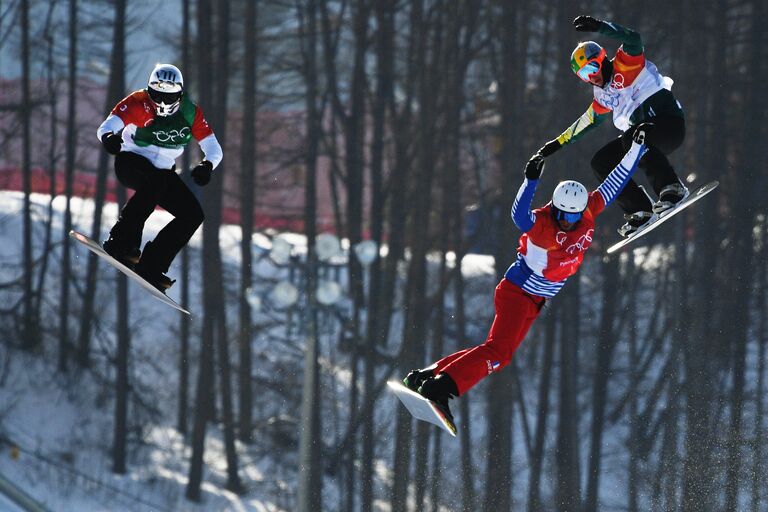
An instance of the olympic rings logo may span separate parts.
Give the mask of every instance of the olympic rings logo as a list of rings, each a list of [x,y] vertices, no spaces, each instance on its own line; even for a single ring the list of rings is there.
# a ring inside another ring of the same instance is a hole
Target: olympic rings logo
[[[594,229],[589,229],[586,233],[579,238],[575,243],[571,245],[566,249],[566,253],[573,254],[577,251],[582,252],[588,248],[593,240]]]
[[[574,243],[568,246],[564,251],[568,254],[575,254],[577,251],[582,252],[588,248],[593,240],[594,229],[589,229],[587,232],[580,236],[578,240]],[[555,236],[555,240],[561,247],[568,238],[568,234],[562,231],[558,231]]]
[[[613,77],[613,79],[610,85],[612,87],[616,89],[623,89],[625,86],[625,78],[623,74],[621,73],[615,73]]]
[[[155,131],[154,133],[156,138],[159,142],[166,143],[174,143],[183,141],[190,134],[190,130],[188,127],[184,127],[180,130],[160,131]]]

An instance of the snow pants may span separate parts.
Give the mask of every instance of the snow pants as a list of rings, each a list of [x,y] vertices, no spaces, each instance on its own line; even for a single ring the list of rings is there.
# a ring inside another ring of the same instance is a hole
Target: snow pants
[[[684,118],[672,115],[660,115],[651,119],[655,127],[648,132],[646,142],[648,150],[639,163],[639,167],[644,169],[652,187],[657,196],[664,187],[678,181],[675,171],[666,157],[681,145],[685,137],[685,122]],[[632,127],[621,135],[598,150],[592,158],[591,165],[598,180],[602,182],[615,167],[619,164],[631,145]],[[651,211],[652,203],[634,180],[630,180],[621,193],[617,196],[616,201],[626,213],[630,214],[639,211]]]
[[[437,361],[434,374],[446,373],[455,381],[460,395],[462,395],[484,378],[508,365],[516,351],[546,302],[545,298],[529,294],[504,277],[496,288],[494,296],[495,316],[486,340],[482,345],[457,352]]]
[[[152,242],[147,244],[141,260],[141,266],[165,273],[178,252],[183,248],[204,220],[204,213],[198,200],[173,169],[158,169],[142,156],[131,152],[121,152],[115,158],[115,167],[116,175],[121,184],[136,191],[122,208],[118,221],[111,231],[111,236],[130,246],[139,247],[145,222],[158,205],[176,217],[160,231]]]

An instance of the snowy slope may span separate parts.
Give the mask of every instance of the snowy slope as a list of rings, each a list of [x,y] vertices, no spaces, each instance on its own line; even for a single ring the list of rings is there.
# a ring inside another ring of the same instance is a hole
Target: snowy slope
[[[222,435],[216,426],[209,426],[202,505],[191,504],[184,497],[190,451],[175,427],[178,389],[179,313],[153,300],[138,286],[130,285],[131,381],[139,396],[158,410],[131,403],[130,416],[143,429],[130,433],[128,475],[118,476],[111,472],[111,452],[114,406],[113,371],[109,361],[114,355],[115,271],[100,263],[97,305],[99,320],[94,332],[93,369],[83,372],[57,373],[58,340],[56,336],[59,294],[59,243],[49,265],[41,312],[47,329],[42,354],[27,354],[0,342],[0,434],[23,449],[17,459],[8,456],[10,445],[1,443],[0,472],[53,510],[89,510],[289,511],[295,507],[298,396],[300,392],[302,348],[294,317],[292,334],[284,331],[287,314],[270,310],[254,319],[259,331],[253,342],[255,382],[284,382],[284,386],[259,388],[254,401],[257,438],[252,446],[238,445],[241,477],[249,492],[239,497],[225,490],[226,472]],[[351,376],[348,354],[338,347],[338,325],[334,323],[320,341],[324,388],[331,394],[325,398],[323,432],[329,446],[344,432],[349,413],[343,401],[347,395]],[[493,313],[492,296],[495,281],[492,257],[469,255],[463,260],[468,324],[467,340],[448,340],[442,354],[483,341]],[[0,191],[0,284],[16,280],[20,275],[22,194]],[[606,439],[605,468],[611,468],[600,484],[603,503],[623,504],[623,426],[618,426]],[[269,237],[259,234],[253,237],[257,295],[265,297],[274,283],[288,274],[262,257],[270,247]],[[225,225],[220,233],[226,288],[232,298],[238,286],[240,229]],[[472,424],[472,442],[485,447],[487,405],[484,381],[473,392],[468,419],[457,413],[458,424]],[[442,487],[446,503],[458,502],[461,493],[455,466],[458,443],[444,442]],[[69,325],[72,336],[76,336],[79,299],[88,252],[74,243],[71,255],[76,278],[72,288],[73,318]],[[192,280],[191,398],[194,394],[200,323],[200,279]],[[397,401],[383,395],[375,419],[381,442],[392,444]],[[514,358],[519,368],[536,368],[545,329],[534,329]],[[392,476],[391,451],[385,444],[374,463],[376,496],[386,496]],[[42,248],[50,198],[42,194],[33,196],[35,247]],[[635,250],[636,264],[651,273],[666,265],[669,255],[656,248]],[[87,200],[73,199],[74,227],[90,235],[92,203]],[[324,480],[324,510],[342,510],[344,489],[332,484],[338,477]],[[514,495],[526,495],[525,456],[518,452],[513,459]],[[590,295],[600,288],[594,255],[586,261],[581,292]],[[521,382],[530,422],[536,407],[536,370]],[[53,200],[53,241],[61,241],[63,198]],[[145,241],[170,219],[168,214],[157,210],[146,225]],[[384,349],[395,356],[402,331],[402,314],[393,318],[392,342]],[[600,303],[584,300],[585,328],[600,315]],[[192,268],[199,269],[201,235],[199,231],[190,243]],[[0,303],[7,305],[20,298],[18,288],[0,288]],[[105,207],[102,237],[115,220],[118,208],[112,204]],[[0,316],[0,338],[14,341],[6,317]],[[488,455],[480,448],[472,461],[482,475]],[[525,445],[519,423],[514,430],[516,453]],[[290,241],[302,252],[303,236],[289,234]],[[232,333],[236,324],[237,307],[229,307]],[[430,286],[435,286],[436,261],[430,265]],[[171,277],[179,277],[178,262],[170,270]],[[169,294],[177,300],[180,292],[175,286]],[[452,308],[452,293],[446,294],[448,309]],[[588,407],[588,393],[579,400]],[[653,306],[637,304],[638,311]],[[476,490],[481,491],[482,482],[474,482]],[[234,362],[236,346],[229,348]],[[389,505],[377,501],[380,511]],[[545,500],[552,488],[544,487]]]
[[[11,354],[5,345],[0,345],[0,363],[6,367],[0,381],[0,433],[23,448],[19,458],[0,457],[0,472],[53,510],[244,510],[265,511],[282,510],[278,505],[259,496],[268,496],[286,484],[274,475],[269,466],[252,459],[242,450],[243,479],[253,492],[241,498],[223,489],[226,477],[221,438],[216,428],[209,427],[203,504],[196,507],[184,498],[189,454],[180,435],[173,427],[177,402],[178,375],[177,368],[179,313],[154,301],[137,286],[130,285],[131,355],[133,385],[163,408],[159,424],[133,436],[129,451],[138,453],[129,463],[129,474],[120,477],[111,472],[111,452],[113,401],[110,381],[114,379],[107,361],[114,353],[113,321],[115,304],[113,284],[117,273],[100,263],[97,308],[100,319],[94,333],[94,368],[92,372],[60,374],[56,372],[58,346],[53,331],[47,334],[41,357],[16,350]],[[12,281],[20,275],[22,194],[10,192],[0,192],[0,282]],[[56,325],[59,290],[59,261],[55,256],[50,263],[42,314],[50,327]],[[34,236],[36,248],[43,245],[43,222],[47,217],[49,197],[36,194],[33,198]],[[75,228],[89,234],[92,202],[75,198],[72,203]],[[78,280],[71,294],[75,296],[82,285],[88,252],[83,248],[72,244],[73,266]],[[53,240],[61,239],[64,198],[54,199]],[[146,234],[150,236],[171,218],[159,210],[147,222]],[[104,209],[104,227],[114,222],[117,212],[116,204],[109,204]],[[236,241],[222,233],[224,254],[235,254]],[[3,290],[2,303],[18,300],[18,291]],[[199,311],[199,288],[194,286],[192,308]],[[74,315],[70,323],[70,331],[75,337],[79,329]],[[199,248],[199,231],[191,245]],[[191,350],[197,350],[197,338],[193,337]],[[192,387],[197,368],[192,368]],[[74,307],[79,307],[79,299],[73,298]],[[136,450],[138,441],[147,444]],[[192,320],[198,327],[199,315]]]
[[[239,446],[241,477],[250,492],[239,497],[223,489],[227,477],[222,437],[218,429],[209,425],[203,505],[195,506],[184,499],[190,451],[175,427],[178,387],[178,337],[180,314],[150,298],[140,287],[129,284],[131,335],[131,381],[141,397],[161,406],[158,416],[132,405],[130,414],[139,416],[138,424],[150,426],[130,436],[128,474],[121,477],[110,472],[114,405],[112,368],[108,363],[115,353],[114,323],[115,313],[114,281],[118,273],[100,262],[97,306],[99,321],[94,334],[94,369],[80,374],[74,370],[64,375],[56,372],[58,341],[55,337],[59,296],[59,243],[49,264],[42,314],[48,330],[41,357],[0,346],[0,365],[8,363],[6,375],[0,377],[0,433],[23,448],[19,458],[0,457],[0,472],[53,510],[221,510],[266,511],[289,510],[294,506],[296,454],[295,409],[283,393],[299,393],[300,385],[288,386],[286,390],[265,390],[256,397],[260,418],[270,420],[258,430],[263,439],[253,447]],[[301,376],[301,348],[293,339],[273,329],[257,336],[253,344],[255,373],[262,376],[284,371],[284,379],[296,383]],[[22,194],[0,191],[0,283],[16,279],[20,276]],[[489,292],[493,286],[493,259],[483,256],[469,256],[463,261],[468,293],[483,296],[469,305],[469,315],[484,325],[493,313]],[[346,356],[335,347],[338,332],[328,332],[321,353],[325,378],[343,397],[351,376]],[[258,234],[253,237],[257,293],[264,296],[287,272],[263,258],[271,244],[268,237]],[[240,232],[236,226],[224,226],[219,234],[225,266],[225,286],[232,294],[237,287]],[[70,324],[71,336],[78,335],[77,312],[88,252],[73,243],[72,262],[76,278],[71,294],[74,311]],[[50,197],[33,194],[34,239],[36,248],[42,248]],[[72,202],[74,228],[90,235],[93,204],[75,197]],[[196,362],[200,323],[200,280],[191,283],[193,333],[190,358]],[[330,442],[343,430],[348,412],[341,401],[323,425]],[[62,238],[64,199],[58,196],[53,202],[53,241]],[[393,400],[376,412],[383,434],[393,422],[398,403]],[[171,217],[157,210],[146,224],[145,240],[151,238]],[[326,484],[323,495],[326,510],[339,509],[340,490]],[[257,325],[286,321],[285,313],[270,311],[254,320]],[[109,203],[104,210],[102,238],[116,218],[117,206]],[[386,461],[375,462],[379,487],[390,480],[391,472]],[[190,242],[192,269],[199,268],[200,230]],[[302,235],[285,235],[301,254],[306,241]],[[2,290],[2,302],[20,299],[19,291]],[[396,340],[402,332],[401,319],[395,318],[392,333]],[[193,363],[189,395],[193,398],[196,368]],[[175,262],[169,274],[178,278],[180,264]],[[178,300],[180,291],[175,286],[168,294]],[[474,422],[478,431],[484,430],[482,417]],[[480,331],[468,333],[479,340],[485,333]],[[229,308],[233,327],[237,308]]]

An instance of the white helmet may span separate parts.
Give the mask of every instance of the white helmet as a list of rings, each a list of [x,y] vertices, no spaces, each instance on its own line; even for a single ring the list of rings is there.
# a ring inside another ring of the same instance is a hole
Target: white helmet
[[[559,210],[566,213],[578,213],[582,212],[586,209],[588,201],[588,193],[585,187],[579,182],[571,180],[559,182],[553,193],[552,200],[552,204]]]
[[[158,116],[169,116],[177,112],[179,108],[183,91],[183,77],[180,71],[177,67],[170,64],[157,64],[151,73],[148,82],[147,91],[156,108],[156,112]]]

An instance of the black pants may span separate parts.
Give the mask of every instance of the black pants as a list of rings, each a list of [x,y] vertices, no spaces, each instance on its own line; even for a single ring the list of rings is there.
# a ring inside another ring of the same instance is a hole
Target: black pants
[[[685,122],[682,117],[672,116],[658,116],[651,119],[656,127],[648,132],[646,142],[648,150],[639,163],[639,167],[644,169],[652,187],[657,195],[667,185],[678,182],[677,176],[667,157],[671,153],[681,145],[685,137]],[[632,144],[630,129],[598,150],[592,159],[591,165],[598,179],[602,182],[607,176],[620,162]],[[651,211],[651,202],[634,180],[630,180],[628,184],[615,200],[627,214],[639,211]]]
[[[119,219],[111,231],[110,236],[129,246],[140,246],[144,223],[158,205],[176,217],[162,229],[151,243],[147,243],[139,265],[145,268],[166,273],[171,263],[177,254],[186,244],[204,220],[204,214],[199,202],[174,170],[156,168],[145,158],[132,152],[120,152],[115,159],[115,169],[118,180],[126,187],[136,191],[122,208]]]

